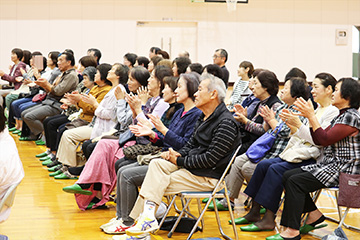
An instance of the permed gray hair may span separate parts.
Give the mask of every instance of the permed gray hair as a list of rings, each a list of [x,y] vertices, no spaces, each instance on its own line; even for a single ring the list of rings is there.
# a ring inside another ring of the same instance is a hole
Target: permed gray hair
[[[216,90],[218,94],[218,98],[219,102],[224,102],[224,100],[226,96],[226,87],[224,81],[219,78],[214,76],[214,75],[207,73],[203,73],[200,78],[200,82],[204,80],[209,79],[210,81],[208,87],[208,91],[210,92]]]

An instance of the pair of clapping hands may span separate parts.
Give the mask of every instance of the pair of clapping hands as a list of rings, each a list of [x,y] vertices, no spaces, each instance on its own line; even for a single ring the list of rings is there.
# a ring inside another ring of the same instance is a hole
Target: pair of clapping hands
[[[288,127],[298,129],[302,124],[298,116],[303,116],[309,118],[315,115],[314,109],[312,103],[310,99],[307,101],[302,98],[298,98],[294,103],[295,106],[294,109],[300,112],[299,113],[295,113],[287,109],[283,109],[279,115],[280,119],[286,123]],[[239,104],[234,105],[234,111],[235,113],[234,118],[241,123],[246,124],[248,120],[247,117],[247,107],[243,107]],[[263,106],[260,110],[260,116],[262,116],[264,120],[268,123],[274,119],[275,119],[275,112],[267,106]]]

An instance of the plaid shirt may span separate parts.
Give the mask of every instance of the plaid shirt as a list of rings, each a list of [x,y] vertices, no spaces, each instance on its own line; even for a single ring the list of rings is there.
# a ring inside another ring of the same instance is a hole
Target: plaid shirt
[[[304,166],[303,165],[302,169],[309,172],[322,183],[327,187],[331,187],[338,186],[340,172],[344,172],[350,174],[360,174],[360,132],[354,136],[348,136],[332,145],[324,147],[324,157],[322,162],[315,164]],[[351,126],[356,128],[360,131],[360,113],[355,109],[351,108],[334,118],[330,125],[332,129],[336,124],[342,124]]]
[[[277,136],[274,143],[272,147],[265,156],[264,159],[270,159],[279,157],[280,153],[284,150],[287,145],[289,140],[290,140],[290,129],[285,123]],[[295,106],[293,105],[289,106],[286,104],[281,105],[283,106],[278,107],[276,111],[275,118],[278,122],[277,126],[283,122],[280,118],[279,115],[280,114],[282,110],[287,108],[293,112],[297,112],[293,107]],[[301,116],[299,117],[302,123],[305,124],[307,123],[307,119]],[[269,129],[268,132],[272,132],[272,129]]]

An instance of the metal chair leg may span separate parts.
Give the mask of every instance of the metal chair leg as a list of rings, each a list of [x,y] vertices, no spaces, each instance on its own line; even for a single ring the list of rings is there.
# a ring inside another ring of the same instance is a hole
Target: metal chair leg
[[[171,238],[173,233],[174,233],[175,230],[180,221],[186,210],[186,209],[189,205],[192,199],[190,197],[188,200],[187,198],[185,205],[183,209],[179,215],[177,219],[172,228],[168,234],[168,237]]]
[[[224,189],[225,187],[225,192],[224,194],[227,201],[228,206],[230,215],[230,218],[232,222],[232,225],[234,233],[235,239],[237,240],[239,239],[235,224],[234,217],[230,202],[230,198],[229,198],[226,186],[225,184]]]
[[[176,197],[176,195],[173,195],[173,196],[165,213],[163,218],[162,219],[159,224],[159,229],[160,229],[165,220],[165,219],[169,212],[172,206],[173,205],[174,205]]]

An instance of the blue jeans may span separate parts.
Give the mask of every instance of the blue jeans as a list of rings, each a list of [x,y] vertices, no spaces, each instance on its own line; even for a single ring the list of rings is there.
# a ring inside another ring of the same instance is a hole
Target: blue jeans
[[[279,158],[273,158],[260,161],[257,166],[247,187],[244,192],[249,196],[253,198],[253,200],[274,213],[276,213],[278,209],[280,201],[284,186],[283,187],[282,180],[283,174],[288,170],[315,163],[316,161],[312,159],[307,160],[300,163],[291,163],[283,160]]]
[[[11,105],[14,113],[14,117],[17,119],[21,119],[21,115],[22,111],[28,108],[37,104],[38,103],[32,102],[32,98],[20,98],[22,99],[18,99],[12,102]]]

